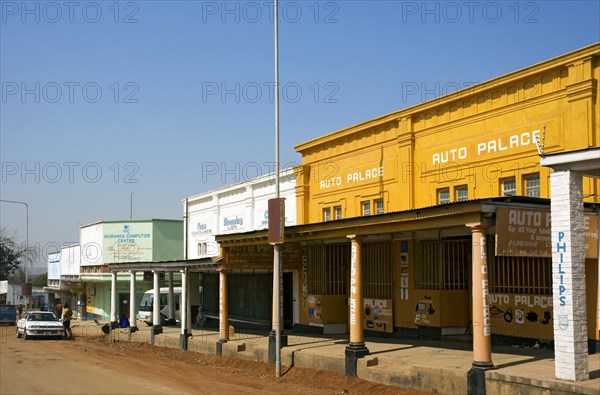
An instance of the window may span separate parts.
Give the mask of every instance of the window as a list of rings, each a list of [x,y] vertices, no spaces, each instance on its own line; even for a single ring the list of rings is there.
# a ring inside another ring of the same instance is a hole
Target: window
[[[199,242],[198,245],[198,255],[201,256],[206,256],[207,254],[207,243],[203,242]]]
[[[334,219],[338,220],[343,218],[342,212],[342,208],[341,206],[338,206],[334,207]]]
[[[371,215],[371,206],[370,201],[363,201],[362,203],[361,201],[362,215]]]
[[[384,212],[384,208],[383,199],[378,199],[374,201],[375,210],[375,214],[383,214]]]
[[[459,186],[455,187],[455,191],[456,201],[465,201],[469,199],[468,194],[468,188],[465,184],[464,186]]]
[[[472,258],[471,253],[471,239],[448,239],[446,240],[439,240],[423,241],[419,243],[420,264],[415,266],[415,289],[436,290],[464,290],[468,289],[468,285],[469,273],[468,268]]]
[[[531,174],[524,177],[525,185],[525,195],[531,197],[540,197],[540,181],[539,174]]]
[[[488,260],[489,291],[493,293],[503,293],[547,295],[552,295],[552,258],[548,257],[518,256],[491,256]],[[494,238],[490,238],[490,251],[495,251]]]
[[[437,191],[438,203],[438,204],[442,204],[449,203],[450,201],[450,193],[448,188],[443,188],[445,189],[440,189]]]
[[[363,282],[364,296],[368,298],[389,299],[393,299],[393,244],[389,241],[384,241],[380,242],[364,242],[361,257],[363,264]]]
[[[307,268],[307,290],[309,294],[326,295],[347,295],[348,279],[349,274],[348,270],[350,265],[350,248],[348,243],[326,245],[318,244],[308,245],[306,250]]]
[[[509,178],[501,180],[501,188],[502,196],[515,196],[516,194],[516,183],[515,178]]]
[[[323,220],[326,221],[331,221],[331,209],[329,208],[324,208],[323,211]]]

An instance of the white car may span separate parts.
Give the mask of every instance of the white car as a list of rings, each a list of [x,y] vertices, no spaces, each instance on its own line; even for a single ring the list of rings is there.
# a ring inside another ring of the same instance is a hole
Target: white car
[[[54,313],[43,311],[32,311],[27,313],[17,322],[16,333],[17,338],[23,337],[26,340],[31,337],[53,337],[62,338],[64,332],[62,323],[57,318]]]

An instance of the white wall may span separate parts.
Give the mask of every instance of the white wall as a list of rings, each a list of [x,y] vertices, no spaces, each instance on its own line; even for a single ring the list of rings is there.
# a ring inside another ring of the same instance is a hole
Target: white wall
[[[275,177],[274,173],[194,196],[187,199],[188,211],[188,221],[186,234],[188,250],[188,259],[194,259],[215,256],[219,255],[219,247],[215,240],[215,235],[219,234],[238,233],[264,229],[268,227],[267,220],[268,200],[275,197]],[[280,197],[285,198],[286,226],[291,226],[296,224],[295,178],[293,169],[286,169],[280,172]],[[186,200],[183,201],[184,216],[185,216]],[[199,243],[206,244],[199,249]],[[203,248],[206,254],[200,254]]]
[[[60,268],[61,276],[71,276],[80,274],[81,250],[80,245],[76,244],[61,248],[60,263]]]
[[[84,226],[80,228],[81,265],[81,266],[102,265],[103,230],[101,223]]]

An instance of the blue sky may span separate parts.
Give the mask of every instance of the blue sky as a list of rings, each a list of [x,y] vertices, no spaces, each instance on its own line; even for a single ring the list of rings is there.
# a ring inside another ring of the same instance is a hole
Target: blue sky
[[[182,199],[270,171],[274,161],[272,84],[274,71],[272,5],[267,1],[55,1],[0,1],[0,44],[0,149],[2,168],[0,199],[22,201],[29,204],[29,239],[43,255],[58,246],[77,241],[79,225],[102,220],[129,218],[132,192],[134,218],[182,218]],[[334,131],[490,79],[600,41],[599,1],[460,1],[456,2],[416,1],[280,1],[281,156],[282,164],[298,164],[301,160],[293,146]],[[20,205],[0,203],[1,227],[25,240],[25,208]]]

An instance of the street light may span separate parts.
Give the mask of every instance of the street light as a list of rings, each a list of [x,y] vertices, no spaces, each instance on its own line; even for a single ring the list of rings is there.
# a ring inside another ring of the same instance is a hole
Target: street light
[[[26,208],[26,236],[25,257],[25,283],[28,283],[28,224],[29,222],[28,207],[27,203],[19,201],[5,200],[0,200],[0,202],[19,204],[23,204]]]

